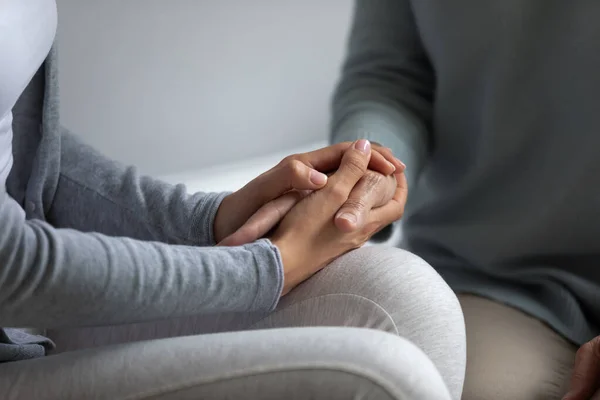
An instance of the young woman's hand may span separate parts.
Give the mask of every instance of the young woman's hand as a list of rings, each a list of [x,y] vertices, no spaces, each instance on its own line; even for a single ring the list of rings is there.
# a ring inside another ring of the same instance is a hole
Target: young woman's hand
[[[360,247],[375,233],[390,223],[401,218],[407,194],[406,181],[403,174],[397,175],[397,188],[393,197],[386,205],[372,210],[368,214],[361,229],[345,232],[335,227],[334,218],[356,185],[366,173],[372,153],[370,143],[365,140],[359,140],[346,150],[338,170],[330,176],[324,188],[313,192],[300,201],[283,219],[271,237],[273,244],[279,248],[282,258],[284,270],[284,295],[297,285],[311,276],[336,258],[353,249]]]
[[[221,204],[215,218],[213,231],[216,242],[222,245],[239,245],[253,241],[261,237],[280,221],[301,196],[324,187],[327,181],[327,173],[335,170],[339,167],[343,154],[353,143],[344,142],[314,151],[287,157],[276,166],[258,177],[236,192],[226,197]],[[373,151],[368,166],[371,170],[376,171],[385,177],[405,167],[388,152],[383,151]],[[250,227],[226,242],[220,243],[225,238],[237,231],[260,209],[258,216],[253,217],[255,222]],[[272,201],[283,197],[277,203]],[[267,215],[267,220],[261,217]]]
[[[398,181],[404,179],[403,169],[399,169],[393,174],[387,176],[369,169],[354,187],[347,200],[337,213],[335,219],[335,223],[339,230],[348,232],[361,229],[367,221],[368,215],[372,209],[385,205],[393,198],[396,191]],[[296,190],[288,192],[264,205],[257,211],[236,231],[221,241],[218,245],[225,246],[237,246],[247,244],[264,237],[270,232],[295,205],[311,192],[310,190]]]

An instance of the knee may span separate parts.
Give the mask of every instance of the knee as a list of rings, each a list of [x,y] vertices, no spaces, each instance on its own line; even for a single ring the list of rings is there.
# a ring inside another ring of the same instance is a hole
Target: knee
[[[408,339],[425,352],[437,367],[444,378],[453,398],[460,398],[466,365],[466,336],[464,319],[460,304],[455,294],[442,278],[432,267],[419,257],[402,249],[372,246],[356,250],[341,257],[325,268],[313,282],[307,283],[307,290],[312,292],[309,296],[314,298],[325,294],[353,296],[364,301],[354,300],[352,309],[359,326],[384,330]],[[342,307],[348,310],[350,306],[346,305]],[[350,303],[351,299],[346,299],[346,303]],[[368,307],[377,308],[370,311]]]
[[[460,304],[454,292],[434,269],[420,257],[402,249],[376,246],[360,248],[339,258],[323,270],[319,279],[324,283],[321,288],[323,292],[346,293],[368,299],[381,306],[398,324],[399,334],[406,333],[401,330],[410,329],[408,322],[417,319],[422,322],[456,329],[464,332],[464,321]]]

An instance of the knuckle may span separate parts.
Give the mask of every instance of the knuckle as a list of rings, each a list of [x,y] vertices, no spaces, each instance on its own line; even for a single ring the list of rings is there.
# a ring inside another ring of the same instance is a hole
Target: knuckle
[[[289,161],[287,165],[288,171],[291,177],[293,177],[300,176],[302,173],[304,164],[299,160],[298,159],[294,159]]]
[[[305,168],[304,164],[300,160],[292,158],[288,158],[281,164],[281,173],[280,178],[285,184],[289,188],[294,188],[297,184],[299,182],[298,179],[303,177],[303,175]]]
[[[367,208],[367,206],[363,199],[357,198],[348,198],[344,204],[344,208],[357,211],[361,211]]]
[[[364,162],[360,157],[356,156],[352,156],[347,158],[347,160],[344,166],[345,169],[350,173],[355,176],[362,176],[365,172],[365,167]]]
[[[365,179],[372,182],[380,182],[384,177],[383,175],[377,172],[375,172],[371,170],[367,170],[364,175],[364,179]]]
[[[341,185],[333,185],[328,191],[328,197],[334,202],[338,204],[343,204],[348,198],[348,194]]]
[[[371,171],[367,171],[363,178],[366,186],[370,189],[382,187],[381,183],[383,183],[385,179],[385,177],[381,174]]]
[[[279,164],[280,166],[285,168],[286,166],[295,161],[300,157],[296,154],[291,154],[293,155],[289,155],[282,159],[280,163]]]

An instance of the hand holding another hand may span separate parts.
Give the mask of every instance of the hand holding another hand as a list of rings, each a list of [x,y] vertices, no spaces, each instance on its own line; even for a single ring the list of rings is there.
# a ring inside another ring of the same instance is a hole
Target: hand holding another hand
[[[262,237],[273,228],[302,197],[312,191],[324,187],[327,181],[327,176],[323,174],[335,171],[339,167],[344,153],[353,143],[345,142],[310,152],[287,157],[276,166],[250,182],[241,189],[225,198],[222,202],[214,221],[214,240],[221,245],[232,246],[246,244]],[[369,161],[369,173],[364,178],[364,184],[359,184],[359,187],[370,188],[374,182],[380,182],[383,178],[388,180],[388,200],[396,185],[390,183],[392,173],[403,171],[404,165],[394,158],[389,150],[382,148],[373,152]],[[371,193],[365,201],[369,203],[369,198],[381,197],[376,193]]]
[[[271,237],[272,242],[279,248],[283,260],[284,272],[284,294],[315,273],[339,256],[362,245],[375,233],[390,223],[401,218],[407,194],[407,186],[403,174],[398,174],[396,189],[392,199],[382,206],[371,210],[362,217],[361,228],[356,230],[355,222],[350,221],[346,229],[342,230],[337,227],[334,218],[348,199],[357,184],[364,176],[367,171],[372,153],[370,143],[365,140],[359,140],[345,151],[341,164],[336,172],[330,176],[327,183],[322,189],[313,192],[301,200],[283,219]]]

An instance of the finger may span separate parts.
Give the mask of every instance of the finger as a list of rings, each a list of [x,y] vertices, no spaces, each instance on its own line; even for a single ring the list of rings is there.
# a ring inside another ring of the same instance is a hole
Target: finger
[[[573,400],[588,400],[598,388],[598,384],[600,380],[600,336],[596,338],[580,347],[576,354],[574,369],[572,374],[570,390],[564,399]]]
[[[371,160],[370,160],[368,168],[376,172],[378,172],[384,175],[390,175],[399,170],[402,167],[398,167],[390,161],[381,153],[377,150],[373,150],[371,156]],[[392,156],[391,159],[395,159]]]
[[[338,228],[345,232],[351,232],[363,228],[371,209],[382,206],[392,199],[396,188],[396,182],[394,176],[384,176],[378,173],[368,171],[352,190],[347,200],[337,213],[335,219],[335,223]]]
[[[270,170],[264,173],[249,183],[240,190],[252,205],[255,209],[291,190],[316,190],[322,188],[327,183],[328,177],[324,174],[307,165],[299,159],[287,158]]]
[[[283,218],[307,193],[305,192],[294,191],[285,194],[267,203],[249,218],[245,224],[236,231],[221,241],[217,246],[238,246],[253,242],[263,237],[280,222]]]
[[[354,143],[351,142],[343,142],[306,153],[289,156],[289,158],[299,160],[319,171],[326,172],[336,170],[340,164],[345,151]],[[369,165],[369,169],[379,172],[385,175],[391,174],[399,169],[394,163],[395,159],[391,152],[387,152],[385,156],[378,152],[373,152]]]
[[[396,189],[392,198],[392,199],[382,206],[371,210],[367,221],[365,225],[368,225],[379,229],[402,218],[408,194],[408,186],[405,173],[395,174],[396,182]]]
[[[327,183],[327,176],[319,171],[327,171],[329,166],[334,166],[338,168],[344,153],[352,144],[346,143],[338,144],[311,152],[287,157],[275,167],[256,178],[240,189],[242,197],[248,199],[248,210],[253,210],[293,189],[298,190],[316,190],[321,188]],[[389,162],[380,154],[376,152],[374,169],[379,170],[384,174],[390,174],[394,172],[395,166]]]
[[[320,149],[305,153],[290,156],[289,158],[300,160],[309,166],[321,172],[328,172],[338,169],[344,154],[353,144],[353,142],[343,142]],[[386,175],[393,173],[397,168],[394,163],[395,159],[390,151],[386,157],[377,151],[373,153],[368,168]]]
[[[373,144],[373,149],[380,153],[386,160],[391,162],[396,168],[397,172],[402,172],[405,170],[406,166],[405,164],[393,155],[393,153],[390,148],[384,147],[378,144],[378,145]]]
[[[316,195],[325,197],[324,206],[326,204],[325,213],[336,213],[343,204],[347,200],[350,193],[356,184],[366,173],[371,154],[371,148],[368,140],[362,139],[355,142],[345,153],[342,159],[340,166],[336,172],[330,176],[326,187],[319,191]]]

